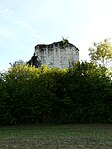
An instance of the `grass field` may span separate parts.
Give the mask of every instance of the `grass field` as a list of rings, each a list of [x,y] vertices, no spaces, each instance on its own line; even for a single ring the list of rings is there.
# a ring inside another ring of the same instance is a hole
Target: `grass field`
[[[112,149],[112,125],[69,125],[51,126],[43,125],[41,126],[16,126],[4,127],[0,127],[0,149]]]

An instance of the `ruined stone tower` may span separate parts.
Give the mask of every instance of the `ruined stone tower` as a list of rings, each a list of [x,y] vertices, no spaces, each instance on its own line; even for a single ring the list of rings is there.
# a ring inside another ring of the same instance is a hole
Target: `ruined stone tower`
[[[79,49],[72,44],[67,41],[69,40],[63,40],[65,41],[55,42],[51,44],[45,45],[47,44],[39,44],[35,46],[35,50],[34,54],[31,59],[32,60],[28,61],[28,64],[32,65],[30,66],[41,67],[42,65],[46,65],[51,68],[52,68],[56,67],[62,69],[67,68],[72,66],[72,64],[77,62],[78,60],[79,62]]]

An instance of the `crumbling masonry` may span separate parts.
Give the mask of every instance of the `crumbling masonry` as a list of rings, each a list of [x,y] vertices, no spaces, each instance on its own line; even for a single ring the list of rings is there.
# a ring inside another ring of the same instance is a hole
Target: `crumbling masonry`
[[[35,50],[34,54],[31,59],[31,60],[28,61],[28,64],[32,66],[39,67],[43,66],[41,65],[46,65],[51,68],[57,67],[58,68],[62,69],[70,67],[72,67],[72,64],[77,63],[75,62],[79,61],[79,49],[72,44],[68,42],[68,41],[67,39],[64,43],[64,41],[56,42],[53,43],[48,45],[44,44],[39,44],[35,46]]]

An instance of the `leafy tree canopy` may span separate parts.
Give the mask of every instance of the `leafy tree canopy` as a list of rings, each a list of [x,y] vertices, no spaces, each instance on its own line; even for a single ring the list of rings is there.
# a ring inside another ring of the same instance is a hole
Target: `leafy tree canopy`
[[[112,62],[112,44],[110,40],[111,39],[104,39],[106,40],[96,43],[95,41],[92,46],[92,47],[89,48],[89,54],[92,62],[95,62],[93,63],[101,65],[105,66],[109,66],[109,63]]]

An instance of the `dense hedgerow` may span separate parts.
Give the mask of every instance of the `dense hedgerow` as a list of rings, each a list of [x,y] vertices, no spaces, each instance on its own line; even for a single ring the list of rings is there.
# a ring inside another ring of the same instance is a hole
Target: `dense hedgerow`
[[[31,67],[27,65],[19,65],[13,66],[9,69],[7,73],[1,73],[0,82],[0,124],[8,124],[41,123],[53,123],[57,124],[70,123],[112,123],[112,83],[111,78],[107,76],[106,68],[97,66],[92,63],[83,62],[79,62],[73,66],[73,68],[62,70],[55,68],[49,68],[46,66],[39,68]]]

